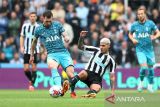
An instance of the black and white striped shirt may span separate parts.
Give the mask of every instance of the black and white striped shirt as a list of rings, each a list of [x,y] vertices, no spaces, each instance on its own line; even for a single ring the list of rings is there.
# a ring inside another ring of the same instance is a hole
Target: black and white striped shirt
[[[25,37],[24,44],[24,54],[30,54],[31,52],[31,44],[33,40],[35,32],[35,29],[39,26],[36,22],[34,25],[29,22],[28,23],[24,23],[22,27],[21,33],[22,34],[20,35]],[[40,51],[40,41],[38,40],[36,48],[34,53],[39,53]]]
[[[110,73],[114,73],[114,71],[116,67],[116,65],[114,59],[108,54],[110,53],[106,54],[101,53],[100,48],[98,48],[91,46],[86,46],[85,44],[84,49],[84,51],[87,51],[91,53],[92,55],[90,59],[85,68],[85,70],[96,73],[100,76],[102,77],[107,70],[109,69]]]

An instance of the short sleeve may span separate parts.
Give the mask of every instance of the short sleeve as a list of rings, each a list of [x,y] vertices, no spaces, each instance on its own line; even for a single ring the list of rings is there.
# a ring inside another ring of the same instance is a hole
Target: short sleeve
[[[129,30],[129,31],[132,35],[135,31],[134,30],[134,24],[132,24]]]
[[[26,26],[27,25],[23,24],[20,35],[23,36],[25,36],[25,32]]]
[[[64,26],[60,23],[58,23],[59,25],[59,29],[60,33],[64,32],[66,30],[62,27]]]
[[[151,23],[151,27],[153,32],[157,30],[158,29],[154,22],[152,20]]]
[[[112,57],[110,60],[110,73],[114,73],[115,72],[116,64],[114,60],[113,59]]]

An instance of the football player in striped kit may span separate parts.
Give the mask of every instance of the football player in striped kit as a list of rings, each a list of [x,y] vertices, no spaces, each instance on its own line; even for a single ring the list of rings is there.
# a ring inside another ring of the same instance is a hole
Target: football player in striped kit
[[[79,49],[90,52],[92,55],[84,70],[83,70],[71,80],[71,91],[73,91],[74,93],[75,84],[80,80],[86,84],[90,89],[87,94],[82,96],[83,97],[92,98],[96,97],[96,94],[101,90],[102,86],[102,78],[105,72],[106,72],[108,68],[109,70],[110,75],[110,79],[112,94],[114,97],[114,91],[115,77],[115,73],[114,73],[116,65],[114,59],[110,56],[109,52],[110,44],[110,40],[107,38],[103,38],[100,40],[100,44],[99,48],[91,46],[84,45],[83,42],[85,35],[86,37],[87,31],[81,31],[80,36],[79,42],[78,45]]]
[[[37,68],[36,66],[37,62],[37,55],[40,51],[40,44],[38,41],[38,45],[37,43],[36,49],[34,53],[35,59],[33,63],[29,63],[29,61],[31,52],[30,48],[31,50],[31,44],[33,40],[33,38],[35,34],[35,29],[39,26],[36,21],[37,17],[36,12],[31,12],[29,16],[29,22],[23,24],[21,32],[20,41],[20,50],[22,54],[23,52],[24,56],[24,72],[29,81],[29,89],[30,91],[34,91],[34,84],[37,76],[36,72]],[[30,70],[30,65],[32,66],[31,71]]]

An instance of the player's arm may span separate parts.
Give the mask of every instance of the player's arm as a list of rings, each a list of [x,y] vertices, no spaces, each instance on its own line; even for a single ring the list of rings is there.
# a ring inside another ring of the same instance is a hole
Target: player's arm
[[[82,50],[84,49],[84,38],[86,35],[88,31],[82,31],[81,30],[79,39],[78,44],[78,48]]]
[[[113,95],[115,95],[115,71],[116,65],[115,61],[111,58],[110,71],[110,83],[112,94]]]
[[[62,32],[62,36],[63,36],[65,42],[68,43],[70,39],[69,38],[66,32]]]
[[[153,35],[152,37],[151,35],[151,39],[154,40],[160,37],[160,33],[158,29],[156,29]]]
[[[133,43],[135,46],[138,42],[138,40],[137,40],[133,37],[133,33],[129,32],[129,38]]]
[[[24,53],[24,36],[21,35],[20,38],[20,49],[21,53]]]
[[[31,45],[31,51],[30,58],[30,62],[31,64],[34,60],[34,51],[36,47],[38,39],[39,38],[34,37]]]
[[[25,26],[23,24],[22,29],[20,35],[20,49],[21,53],[24,53],[24,42],[25,30]]]

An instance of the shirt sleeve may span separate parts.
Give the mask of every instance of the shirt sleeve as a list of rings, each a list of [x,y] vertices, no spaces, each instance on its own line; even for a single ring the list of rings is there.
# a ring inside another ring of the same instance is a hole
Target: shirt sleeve
[[[113,59],[112,57],[110,60],[110,73],[114,73],[115,72],[116,64],[114,60]]]
[[[154,22],[152,20],[151,23],[151,27],[153,32],[154,32],[158,29]]]
[[[132,24],[130,29],[129,30],[129,31],[132,35],[135,31],[134,30],[134,24]]]
[[[62,24],[61,23],[57,23],[59,24],[59,30],[62,35],[62,32],[66,31],[65,30]]]
[[[84,45],[84,51],[87,51],[94,52],[99,50],[99,48],[92,46],[90,46]]]
[[[23,36],[25,36],[25,32],[26,26],[27,25],[23,24],[20,35]]]

